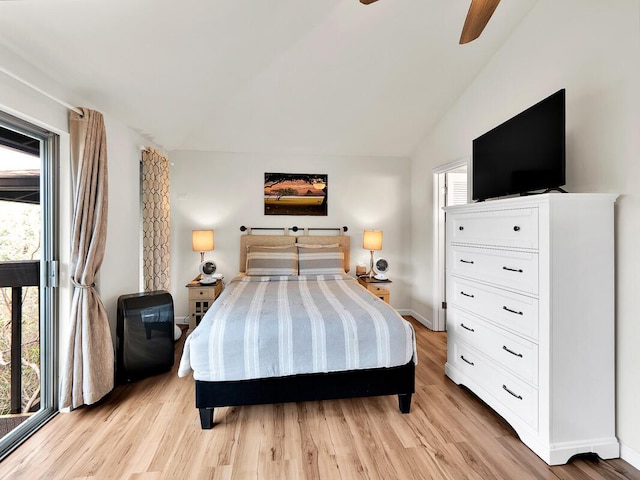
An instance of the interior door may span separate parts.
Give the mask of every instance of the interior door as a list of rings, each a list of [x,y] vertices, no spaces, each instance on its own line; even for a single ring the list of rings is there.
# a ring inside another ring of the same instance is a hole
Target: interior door
[[[433,329],[437,331],[446,330],[446,290],[445,286],[446,250],[446,217],[444,207],[453,205],[469,203],[469,157],[461,160],[447,164],[434,170],[433,180],[434,196],[434,220],[433,224],[434,232],[434,297],[437,301],[433,309]]]

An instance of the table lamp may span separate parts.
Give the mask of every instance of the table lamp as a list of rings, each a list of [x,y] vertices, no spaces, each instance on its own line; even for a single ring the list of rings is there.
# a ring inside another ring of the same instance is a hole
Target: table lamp
[[[374,251],[381,250],[382,248],[382,238],[383,232],[375,230],[365,230],[363,238],[363,248],[370,251],[370,268],[368,274],[369,278],[373,278]]]
[[[214,250],[214,230],[192,230],[192,251],[199,251],[201,255],[201,262],[205,261],[204,260],[204,255],[205,251],[210,251]]]

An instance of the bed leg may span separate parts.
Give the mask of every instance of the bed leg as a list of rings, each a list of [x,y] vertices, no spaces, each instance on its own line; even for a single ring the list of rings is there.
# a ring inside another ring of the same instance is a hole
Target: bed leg
[[[411,392],[407,394],[398,394],[399,408],[402,414],[407,414],[411,411],[410,410],[412,396]]]
[[[213,429],[214,408],[199,408],[200,420],[202,429]]]

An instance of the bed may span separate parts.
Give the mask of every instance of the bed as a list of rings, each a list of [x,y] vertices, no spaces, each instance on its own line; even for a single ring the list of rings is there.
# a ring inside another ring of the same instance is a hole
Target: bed
[[[213,428],[215,407],[307,401],[386,395],[398,395],[398,405],[401,413],[409,413],[414,386],[416,356],[415,337],[412,326],[391,307],[359,285],[355,279],[348,275],[350,245],[348,236],[242,235],[240,250],[240,274],[231,281],[186,341],[178,372],[182,378],[192,374],[195,381],[195,398],[203,430]]]

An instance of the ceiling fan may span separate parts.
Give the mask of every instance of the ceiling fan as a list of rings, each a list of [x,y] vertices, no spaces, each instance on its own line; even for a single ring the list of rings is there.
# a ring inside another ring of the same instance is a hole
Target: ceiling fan
[[[498,5],[500,0],[471,0],[471,4],[464,24],[459,43],[464,44],[468,43],[479,37]],[[362,4],[368,5],[378,0],[360,0]]]

